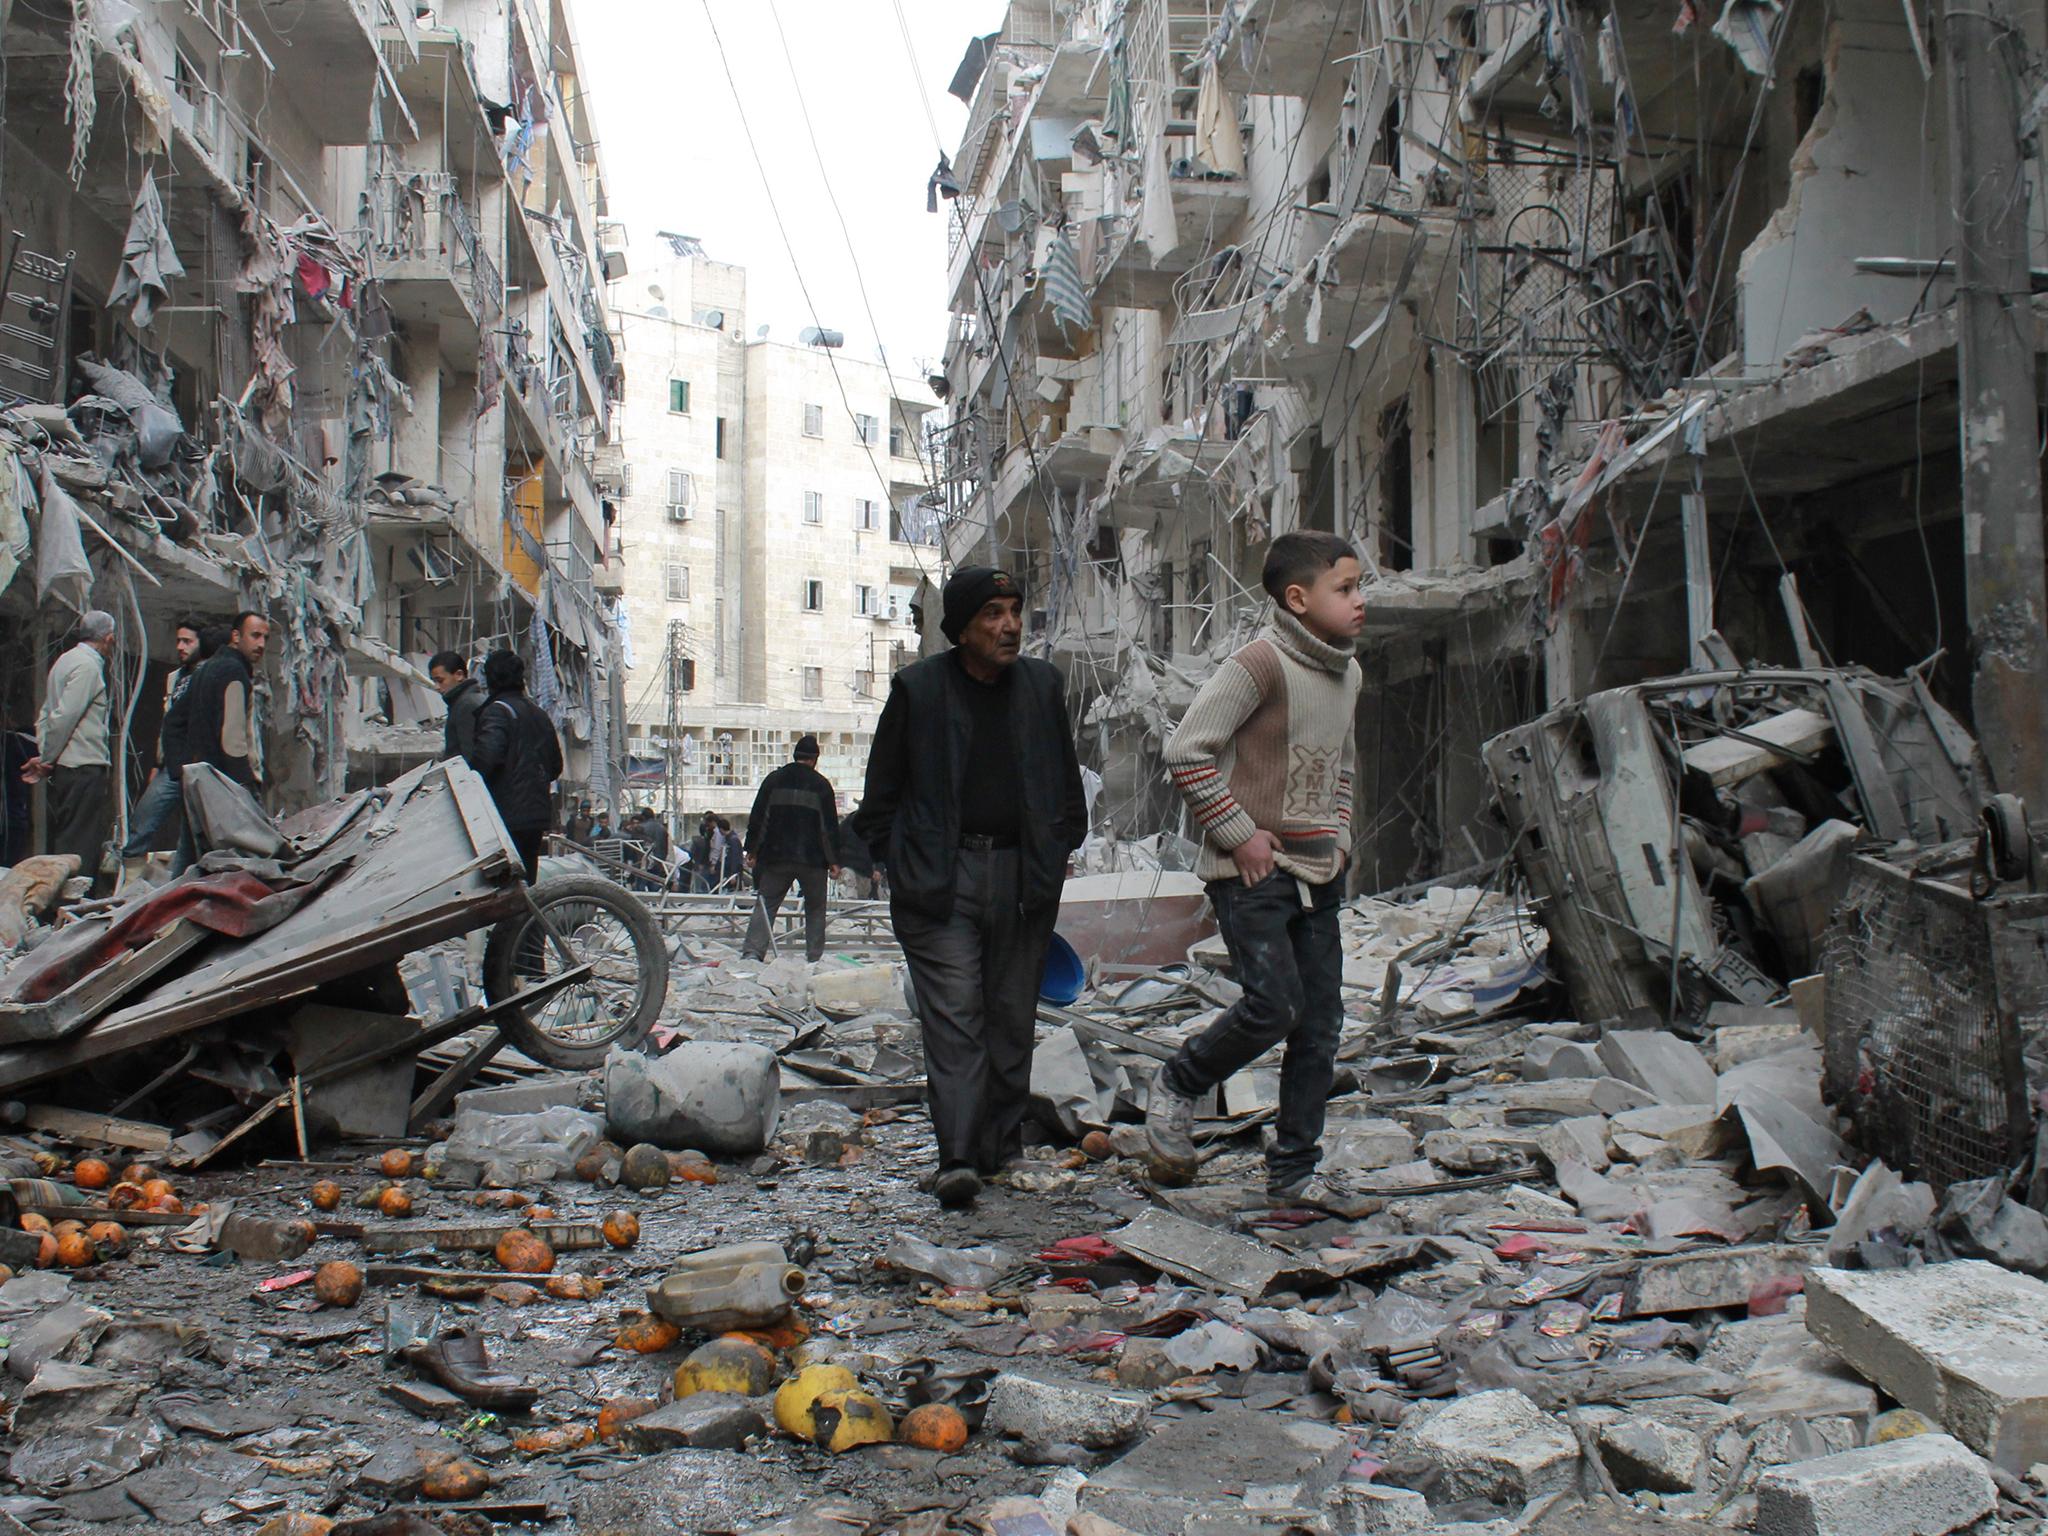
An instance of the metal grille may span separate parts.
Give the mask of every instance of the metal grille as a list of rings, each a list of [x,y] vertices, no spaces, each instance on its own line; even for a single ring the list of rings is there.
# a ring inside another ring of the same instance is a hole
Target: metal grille
[[[2016,1138],[2014,1082],[2019,1055],[2014,998],[2001,998],[1992,932],[1997,910],[1972,903],[1962,890],[1920,882],[1872,860],[1856,859],[1848,890],[1822,942],[1822,967],[1826,980],[1826,1082],[1828,1099],[1853,1119],[1862,1147],[1904,1172],[1937,1186],[2005,1173],[2012,1164]]]
[[[1572,154],[1515,145],[1512,159],[1499,154],[1484,166],[1484,192],[1493,210],[1474,220],[1463,283],[1461,344],[1475,352],[1503,351],[1523,357],[1566,359],[1593,352],[1593,338],[1578,313],[1586,301],[1576,270],[1613,244],[1617,227],[1617,170],[1611,162],[1584,162]]]

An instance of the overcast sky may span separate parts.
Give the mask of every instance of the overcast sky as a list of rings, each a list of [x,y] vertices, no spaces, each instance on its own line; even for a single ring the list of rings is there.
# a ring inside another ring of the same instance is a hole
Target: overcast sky
[[[939,155],[892,0],[573,0],[585,76],[608,182],[611,215],[627,222],[636,243],[664,230],[700,237],[709,255],[748,268],[748,324],[789,340],[813,319],[805,285],[823,326],[845,332],[849,349],[873,355],[876,334],[896,369],[909,374],[937,361],[945,337],[945,212],[927,214],[924,189]],[[945,89],[970,37],[1000,25],[1000,0],[900,0],[945,153],[954,153],[967,112]],[[766,169],[767,185],[750,151],[706,13],[707,3]],[[827,174],[851,235],[852,255],[825,191]],[[771,210],[779,208],[797,259],[793,267]],[[817,136],[815,153],[800,108],[799,89]]]

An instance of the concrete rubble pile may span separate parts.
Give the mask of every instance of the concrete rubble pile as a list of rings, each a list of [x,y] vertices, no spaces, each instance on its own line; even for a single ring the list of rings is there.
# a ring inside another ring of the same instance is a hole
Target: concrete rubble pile
[[[1095,984],[1042,1010],[1034,1114],[1046,1134],[967,1212],[942,1214],[916,1184],[930,1157],[919,1049],[900,966],[885,954],[747,963],[716,939],[691,939],[652,1045],[587,1073],[507,1074],[409,1135],[340,1139],[316,1163],[270,1161],[168,1177],[76,1127],[0,1136],[14,1209],[0,1234],[10,1431],[0,1512],[42,1531],[154,1520],[208,1528],[369,1533],[400,1517],[589,1531],[847,1532],[1652,1532],[1707,1528],[1861,1536],[2031,1530],[2048,1506],[2048,1230],[2002,1179],[1932,1186],[1856,1151],[1820,1094],[1823,1046],[1794,1009],[1711,1003],[1699,1037],[1556,1018],[1542,926],[1504,890],[1441,888],[1346,910],[1346,1030],[1324,1161],[1346,1193],[1322,1210],[1272,1207],[1258,1147],[1275,1102],[1272,1066],[1259,1062],[1202,1108],[1203,1176],[1182,1190],[1146,1178],[1137,1121],[1160,1056],[1236,994],[1221,956],[1201,946],[1177,968],[1093,965]]]

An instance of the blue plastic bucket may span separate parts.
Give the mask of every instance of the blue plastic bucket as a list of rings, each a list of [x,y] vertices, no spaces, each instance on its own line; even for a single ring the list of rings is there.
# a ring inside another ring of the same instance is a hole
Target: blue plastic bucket
[[[1040,986],[1040,999],[1056,1006],[1069,1006],[1078,999],[1086,983],[1085,967],[1073,947],[1055,932],[1050,939]]]

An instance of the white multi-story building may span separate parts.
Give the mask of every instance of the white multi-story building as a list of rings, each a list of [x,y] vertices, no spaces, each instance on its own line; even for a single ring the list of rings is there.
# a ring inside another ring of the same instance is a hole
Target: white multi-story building
[[[743,817],[758,782],[807,731],[820,739],[823,770],[848,806],[857,798],[869,743],[893,670],[919,650],[912,612],[922,578],[937,576],[939,550],[923,421],[938,403],[925,385],[839,347],[747,333],[745,271],[707,258],[692,241],[673,239],[633,258],[631,279],[614,290],[627,378],[619,428],[627,462],[619,519],[633,655],[625,690],[633,796],[691,820],[704,811]]]

